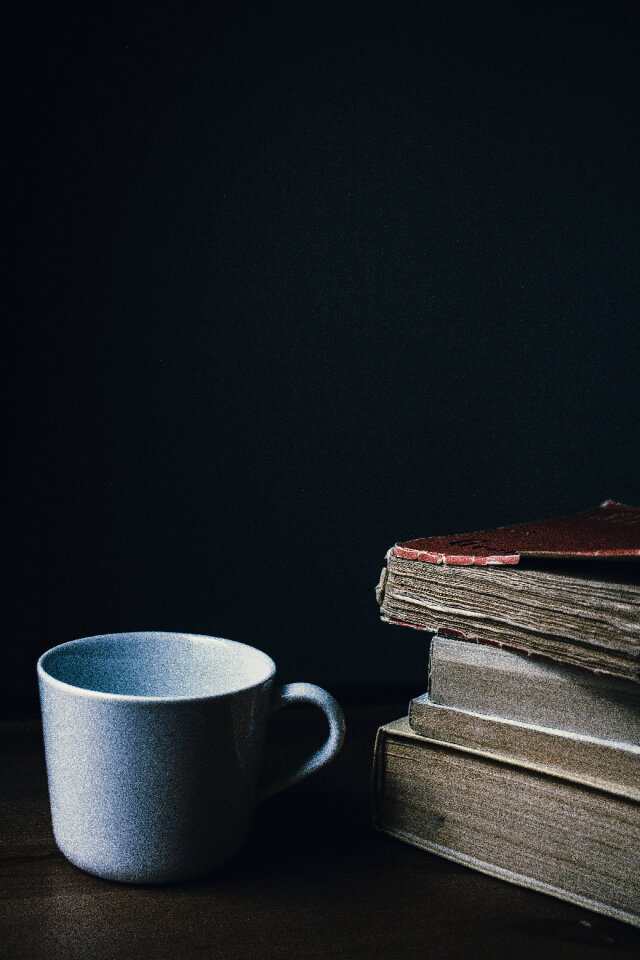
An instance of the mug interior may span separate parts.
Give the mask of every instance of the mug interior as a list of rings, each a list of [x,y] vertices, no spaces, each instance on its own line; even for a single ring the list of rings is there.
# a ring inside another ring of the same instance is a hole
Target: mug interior
[[[191,699],[224,695],[255,686],[269,679],[275,672],[274,662],[268,655],[248,645],[220,638],[188,634],[145,632],[105,635],[74,640],[51,649],[41,657],[38,666],[44,674],[67,685],[98,693],[130,697]]]

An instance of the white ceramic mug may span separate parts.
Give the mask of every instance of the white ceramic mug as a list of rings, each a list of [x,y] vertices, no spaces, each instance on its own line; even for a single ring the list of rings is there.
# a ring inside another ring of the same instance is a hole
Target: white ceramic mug
[[[53,828],[59,848],[74,865],[106,879],[158,884],[204,873],[233,856],[245,842],[254,803],[283,789],[323,766],[339,751],[344,735],[344,717],[338,704],[324,689],[304,682],[275,687],[275,664],[268,655],[250,646],[225,639],[187,634],[142,632],[89,637],[58,645],[42,655],[37,664]],[[258,790],[266,721],[270,713],[291,701],[309,701],[325,712],[330,730],[325,744],[304,762]]]

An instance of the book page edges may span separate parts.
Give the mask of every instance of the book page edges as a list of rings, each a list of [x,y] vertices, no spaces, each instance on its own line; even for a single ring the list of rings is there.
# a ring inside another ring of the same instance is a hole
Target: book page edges
[[[439,742],[415,733],[410,726],[408,717],[403,717],[379,727],[376,735],[372,776],[373,825],[376,830],[432,854],[439,856],[486,875],[538,892],[549,895],[606,916],[640,927],[640,915],[633,914],[544,882],[523,874],[519,874],[474,857],[424,839],[412,833],[383,825],[380,818],[385,776],[385,758],[383,744],[389,735],[397,734],[419,741],[425,741],[439,748],[453,749],[463,753],[473,753],[485,756],[482,752]],[[495,761],[495,757],[490,755],[486,758]]]
[[[556,766],[528,761],[495,751],[483,749],[441,740],[416,732],[410,725],[409,717],[407,716],[386,724],[378,730],[375,748],[377,758],[379,742],[389,734],[398,734],[406,739],[409,739],[439,748],[479,757],[504,766],[527,770],[537,774],[599,792],[640,803],[640,792],[634,788],[621,785],[597,778],[574,774]],[[376,780],[374,786],[380,781]]]
[[[380,832],[404,841],[416,847],[487,875],[541,893],[547,894],[612,918],[640,927],[640,917],[573,893],[527,876],[509,871],[473,857],[423,839],[413,834],[393,828],[385,827],[376,822],[374,826]]]
[[[503,725],[527,736],[567,740],[576,744],[576,749],[583,743],[587,749],[602,750],[613,762],[618,754],[618,762],[625,766],[618,771],[621,779],[615,780],[591,775],[578,769],[572,769],[553,763],[546,763],[489,747],[479,748],[464,742],[457,742],[420,731],[409,721],[411,733],[430,742],[551,777],[640,803],[640,787],[629,781],[640,777],[640,746],[619,741],[605,740],[589,736],[492,716],[433,703],[425,696],[413,698],[410,704],[410,716],[417,712],[416,723],[420,720],[419,710],[423,706],[435,716],[439,714],[444,718],[459,716],[478,722],[488,730],[493,726],[497,731]]]

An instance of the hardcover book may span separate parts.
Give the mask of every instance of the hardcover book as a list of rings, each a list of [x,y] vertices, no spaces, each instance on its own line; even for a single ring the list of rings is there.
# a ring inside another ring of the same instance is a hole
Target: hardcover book
[[[514,653],[506,649],[435,635],[430,644],[427,694],[430,702],[441,706],[601,739],[640,744],[640,683],[580,669],[541,658]]]
[[[421,735],[449,744],[472,749],[551,775],[563,776],[640,802],[640,746],[636,744],[568,733],[558,729],[505,719],[498,717],[436,704],[426,694],[412,699],[409,710],[409,722],[412,730]]]
[[[377,736],[373,769],[374,823],[376,828],[411,844],[493,876],[552,895],[640,927],[640,805],[633,790],[613,789],[604,781],[597,783],[540,765],[526,764],[490,751],[439,742],[414,732],[407,717],[381,727]]]
[[[596,509],[568,517],[474,533],[397,543],[388,553],[376,594],[384,620],[459,638],[498,645],[543,656],[562,662],[639,681],[640,675],[640,509],[608,501]]]

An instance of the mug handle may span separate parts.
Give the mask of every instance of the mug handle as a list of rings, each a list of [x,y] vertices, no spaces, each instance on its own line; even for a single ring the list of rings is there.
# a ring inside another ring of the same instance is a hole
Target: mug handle
[[[284,685],[276,690],[270,712],[274,713],[290,703],[297,702],[311,703],[319,707],[325,715],[329,724],[329,734],[324,744],[308,758],[290,769],[276,775],[258,790],[258,802],[265,800],[291,786],[329,762],[339,751],[343,743],[346,729],[343,711],[336,700],[324,689],[316,685],[304,682],[297,682]]]

